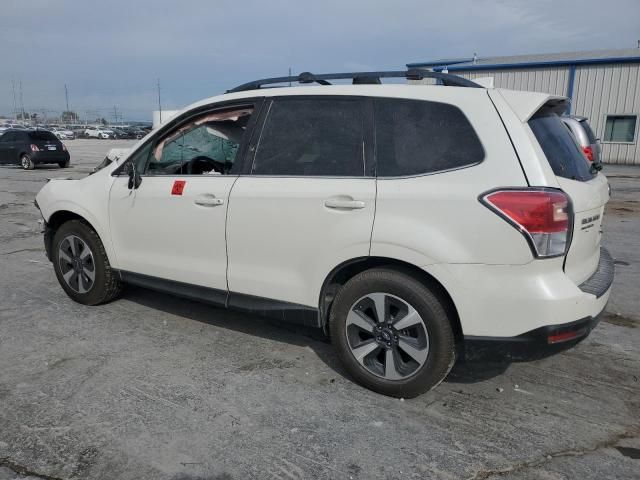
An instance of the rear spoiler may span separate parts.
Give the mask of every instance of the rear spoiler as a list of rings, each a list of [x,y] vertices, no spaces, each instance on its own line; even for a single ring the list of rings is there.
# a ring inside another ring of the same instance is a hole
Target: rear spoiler
[[[535,114],[542,113],[556,113],[559,115],[565,112],[570,104],[570,100],[568,97],[551,95],[543,93],[519,91],[502,89],[495,89],[494,91],[503,97],[520,120],[524,123],[528,122]]]

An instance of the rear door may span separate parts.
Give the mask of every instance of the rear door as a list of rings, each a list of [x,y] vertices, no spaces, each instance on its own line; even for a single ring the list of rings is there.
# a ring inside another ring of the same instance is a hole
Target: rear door
[[[574,215],[574,222],[571,243],[565,262],[565,273],[579,285],[592,275],[597,268],[600,254],[601,230],[602,219],[605,205],[609,198],[608,183],[605,176],[591,167],[557,114],[543,108],[529,120],[528,124],[544,153],[554,173],[561,188],[571,198]]]
[[[247,174],[239,177],[231,192],[227,228],[229,265],[228,276],[231,304],[246,298],[242,294],[313,307],[317,307],[322,283],[331,270],[345,260],[369,255],[370,241],[374,217],[376,190],[374,174],[368,168],[368,145],[365,132],[371,132],[367,110],[371,105],[368,100],[360,98],[320,96],[282,97],[265,102],[261,131],[255,135],[250,148],[251,156]]]

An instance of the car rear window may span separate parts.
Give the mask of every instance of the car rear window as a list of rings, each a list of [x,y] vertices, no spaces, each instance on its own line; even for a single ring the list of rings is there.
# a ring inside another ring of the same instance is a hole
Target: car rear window
[[[418,175],[460,168],[476,164],[484,159],[484,149],[474,129],[462,111],[454,105],[438,102],[398,99],[375,99],[375,125],[377,176],[384,177]]]
[[[52,133],[48,131],[31,131],[33,132],[29,132],[29,137],[31,140],[38,141],[53,141],[57,142],[58,140],[56,136]]]
[[[587,160],[576,144],[570,132],[564,125],[560,117],[554,113],[545,113],[532,117],[528,123],[543,151],[555,175],[561,177],[579,181],[587,181],[593,178],[598,172],[592,173]]]

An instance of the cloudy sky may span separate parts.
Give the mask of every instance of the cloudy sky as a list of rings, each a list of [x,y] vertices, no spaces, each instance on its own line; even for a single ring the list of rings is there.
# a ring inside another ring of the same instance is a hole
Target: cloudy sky
[[[357,70],[402,69],[406,63],[445,57],[485,56],[635,47],[640,36],[640,0],[392,0],[268,0],[0,0],[0,114],[9,115],[13,108],[12,80],[22,84],[25,111],[62,110],[65,104],[64,85],[68,85],[71,110],[93,110],[110,119],[115,105],[129,119],[148,120],[157,105],[156,81],[161,80],[163,109],[178,108],[255,78],[285,75],[290,66],[294,73]]]

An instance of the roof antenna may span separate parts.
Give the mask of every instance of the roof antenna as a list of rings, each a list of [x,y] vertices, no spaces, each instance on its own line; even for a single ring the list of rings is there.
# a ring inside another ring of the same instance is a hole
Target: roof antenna
[[[478,57],[476,52],[475,51],[473,55],[473,59],[472,63],[475,65],[477,62]]]

